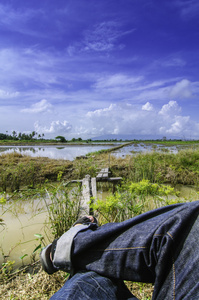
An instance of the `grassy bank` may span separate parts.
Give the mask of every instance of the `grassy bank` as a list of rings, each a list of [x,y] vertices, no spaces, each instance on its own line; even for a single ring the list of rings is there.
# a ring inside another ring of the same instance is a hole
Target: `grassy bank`
[[[83,178],[87,174],[89,174],[94,177],[100,169],[104,167],[110,167],[113,177],[122,177],[127,180],[138,182],[144,179],[148,180],[152,182],[175,184],[179,183],[187,185],[198,185],[199,181],[199,150],[197,149],[188,148],[188,149],[179,151],[177,154],[158,152],[141,153],[123,158],[117,158],[108,153],[95,154],[91,156],[86,160],[75,160],[73,163],[73,176],[77,178]]]
[[[18,153],[4,154],[0,156],[0,192],[11,192],[18,191],[26,187],[33,188],[41,186],[47,182],[54,182],[61,177],[66,181],[77,179],[82,179],[86,174],[95,177],[100,169],[106,167],[110,167],[113,176],[116,177],[120,176],[127,180],[138,182],[144,179],[154,182],[174,184],[198,185],[199,181],[199,149],[188,148],[180,151],[176,154],[153,151],[145,154],[141,153],[123,158],[117,158],[106,151],[93,153],[85,158],[73,160],[73,162],[65,160],[58,160],[40,157],[36,158],[28,156],[24,156]]]
[[[63,161],[40,157],[36,158],[16,153],[12,153],[10,154],[4,154],[0,156],[0,191],[4,192],[12,192],[17,191],[25,187],[35,188],[36,186],[40,186],[48,181],[56,181],[59,173],[69,174],[73,165],[70,161]]]

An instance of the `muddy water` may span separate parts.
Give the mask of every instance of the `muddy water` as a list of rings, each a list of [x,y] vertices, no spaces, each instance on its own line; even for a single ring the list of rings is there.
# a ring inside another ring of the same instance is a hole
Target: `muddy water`
[[[194,201],[199,200],[199,189],[195,187],[191,186],[186,186],[178,184],[174,187],[175,191],[179,192],[179,197],[181,198],[189,201],[189,200],[193,201],[194,199]]]
[[[1,204],[0,209],[0,215],[6,225],[0,228],[0,263],[4,262],[4,256],[9,260],[15,261],[18,268],[22,263],[29,263],[31,260],[31,256],[33,251],[39,244],[39,242],[34,235],[37,234],[42,234],[45,238],[46,241],[49,234],[48,226],[45,224],[47,220],[47,215],[45,207],[45,202],[39,199],[24,201],[25,200],[9,201],[5,204]],[[19,258],[27,254],[29,256],[24,257],[23,261]],[[38,259],[38,253],[34,259]]]

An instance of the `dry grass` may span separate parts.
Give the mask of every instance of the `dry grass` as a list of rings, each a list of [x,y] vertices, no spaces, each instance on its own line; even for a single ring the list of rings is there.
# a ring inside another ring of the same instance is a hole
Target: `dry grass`
[[[63,286],[66,280],[66,273],[62,272],[58,272],[52,275],[49,275],[40,269],[35,274],[25,273],[21,273],[13,279],[6,282],[0,284],[0,298],[6,300],[22,300],[20,299],[27,300],[36,300],[34,299],[46,300],[50,298],[53,294]],[[133,294],[135,296],[139,299],[143,300],[147,300],[151,299],[153,291],[153,287],[151,284],[135,283],[129,282],[125,282],[125,283],[129,289]]]
[[[138,299],[143,300],[150,300],[152,299],[153,289],[153,285],[148,283],[141,283],[133,282],[127,281],[129,282],[125,282],[126,285],[133,295],[137,297]]]
[[[36,274],[24,273],[20,274],[11,280],[5,282],[0,285],[0,298],[6,300],[8,299],[19,300],[23,299],[24,300],[38,299],[45,300],[50,298],[56,291],[62,287],[66,279],[66,274],[62,272],[59,272],[52,275],[49,275],[40,269]]]
[[[52,181],[57,180],[57,177],[60,172],[67,178],[69,176],[72,166],[72,162],[65,160],[61,160],[51,159],[43,157],[32,157],[16,153],[12,153],[10,154],[5,154],[1,155],[0,160],[0,185],[1,191],[13,191],[18,190],[25,186],[35,187],[36,184],[42,184],[48,180]]]

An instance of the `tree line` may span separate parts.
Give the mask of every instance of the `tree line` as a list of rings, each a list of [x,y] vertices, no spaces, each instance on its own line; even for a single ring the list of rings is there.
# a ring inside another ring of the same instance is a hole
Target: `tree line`
[[[31,140],[38,139],[36,138],[42,139],[44,138],[44,134],[38,134],[37,132],[33,131],[30,133],[29,134],[25,133],[20,133],[22,132],[17,133],[16,131],[13,131],[12,134],[4,133],[0,133],[0,140]]]

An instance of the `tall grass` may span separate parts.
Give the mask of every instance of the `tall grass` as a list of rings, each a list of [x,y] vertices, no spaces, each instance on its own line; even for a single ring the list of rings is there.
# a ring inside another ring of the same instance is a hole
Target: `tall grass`
[[[169,183],[174,184],[178,183],[195,185],[199,183],[199,149],[188,149],[179,151],[177,154],[152,151],[148,153],[140,153],[122,158],[117,158],[109,153],[94,154],[89,156],[87,159],[77,159],[72,162],[64,160],[54,160],[46,158],[34,158],[15,153],[0,156],[0,191],[17,191],[26,186],[33,188],[37,185],[45,183],[46,180],[51,181],[56,181],[58,173],[62,171],[65,180],[76,179],[81,179],[88,174],[92,177],[95,177],[97,173],[101,168],[110,167],[114,177],[120,176],[126,179],[138,182],[144,179],[151,181],[149,182]]]
[[[199,183],[199,149],[189,149],[185,150],[182,150],[177,153],[178,154],[157,152],[141,153],[127,157],[127,158],[117,160],[111,155],[111,169],[114,176],[121,176],[126,179],[136,182],[138,182],[144,179],[149,181],[153,183],[167,183],[174,184],[181,183],[179,184],[198,185]]]
[[[59,186],[51,190],[51,192],[47,191],[48,197],[48,202],[46,199],[46,206],[48,211],[50,224],[54,238],[58,238],[71,227],[72,227],[73,223],[77,220],[79,215],[81,198],[80,189],[78,188],[72,190],[65,186],[66,185],[62,182]]]
[[[10,192],[17,191],[25,186],[35,188],[36,184],[43,184],[47,180],[57,180],[58,173],[63,171],[63,174],[67,174],[73,163],[65,160],[55,160],[47,158],[36,157],[36,158],[24,155],[19,154],[14,152],[9,154],[4,154],[0,156],[0,191],[5,191]]]

